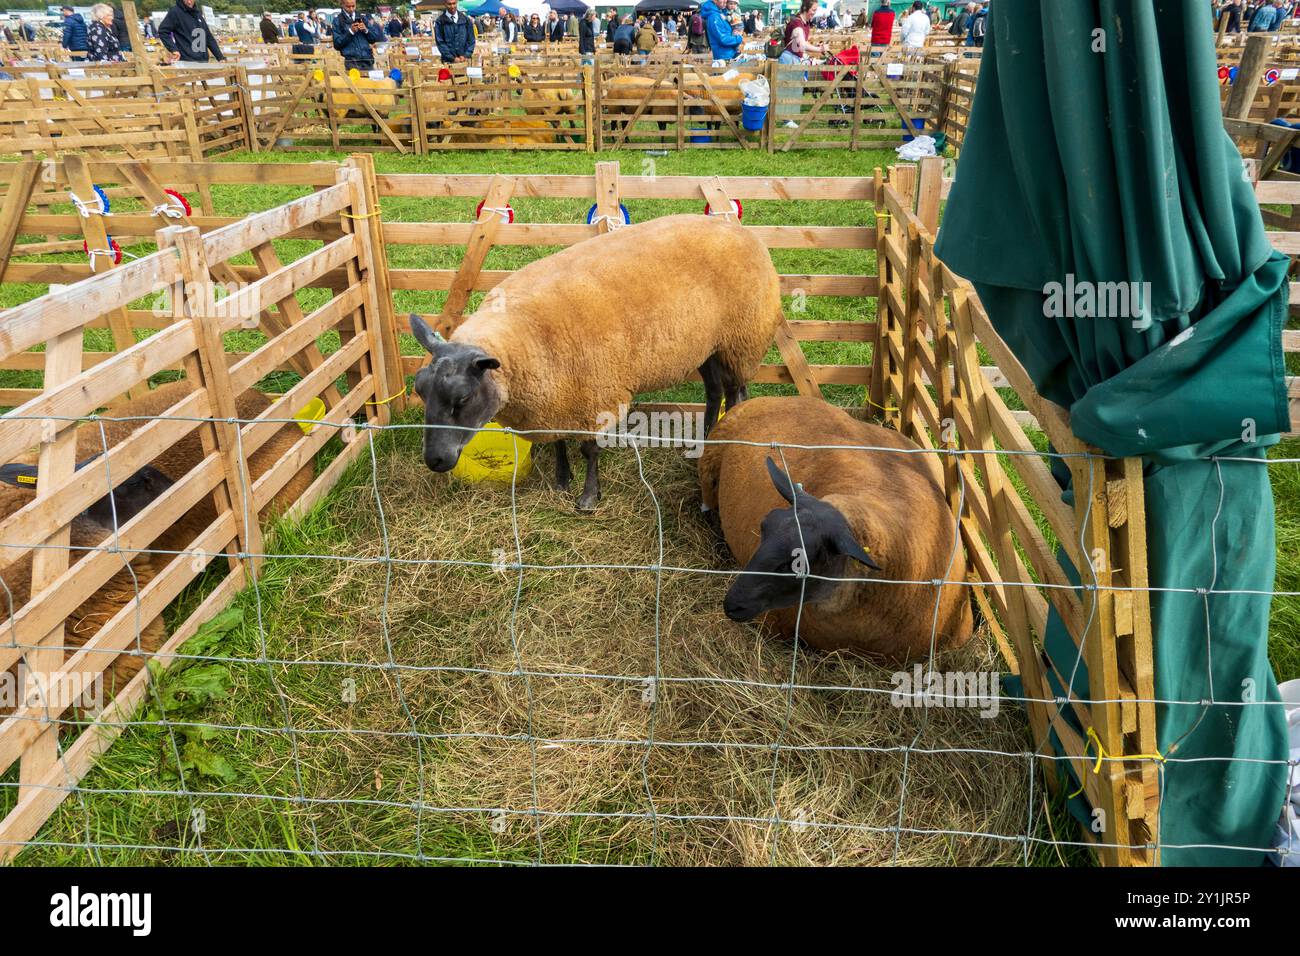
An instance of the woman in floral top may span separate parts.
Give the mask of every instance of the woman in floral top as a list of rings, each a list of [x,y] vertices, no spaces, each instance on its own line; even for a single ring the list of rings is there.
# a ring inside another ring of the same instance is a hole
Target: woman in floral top
[[[100,3],[92,7],[91,12],[92,22],[88,31],[88,59],[92,61],[121,61],[125,59],[113,27],[113,10],[108,4]]]

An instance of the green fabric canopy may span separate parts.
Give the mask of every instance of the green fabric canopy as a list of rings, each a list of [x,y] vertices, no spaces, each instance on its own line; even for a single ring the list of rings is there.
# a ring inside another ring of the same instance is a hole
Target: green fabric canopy
[[[1074,434],[1112,455],[1144,457],[1150,582],[1152,594],[1159,747],[1168,760],[1163,766],[1160,841],[1164,865],[1260,865],[1283,804],[1288,770],[1285,719],[1267,657],[1267,625],[1276,553],[1271,486],[1263,460],[1289,424],[1280,336],[1287,311],[1287,259],[1270,247],[1240,156],[1223,129],[1210,16],[1180,0],[1000,0],[992,5],[973,113],[937,250],[953,270],[972,280],[994,324],[1046,397],[1070,409]],[[1047,283],[1070,283],[1083,290],[1101,283],[1150,283],[1137,314],[1071,318],[1047,296]],[[1055,615],[1044,643],[1061,673],[1070,674],[1078,654]],[[1088,680],[1081,665],[1074,693],[1087,697]]]

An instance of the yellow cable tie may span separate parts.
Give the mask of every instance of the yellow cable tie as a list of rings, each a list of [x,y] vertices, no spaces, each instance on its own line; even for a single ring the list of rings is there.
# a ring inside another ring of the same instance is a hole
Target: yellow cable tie
[[[1099,774],[1104,759],[1110,756],[1106,752],[1094,728],[1090,726],[1087,731],[1087,739],[1085,743],[1084,754],[1086,755],[1090,747],[1095,745],[1097,752],[1097,757],[1092,769],[1093,774]],[[1161,753],[1157,752],[1153,754],[1136,754],[1123,757],[1123,761],[1136,760],[1154,760],[1164,763],[1166,758]],[[1082,793],[1085,785],[1082,781],[1079,787],[1075,792],[1068,795],[1066,799],[1072,799]],[[1080,781],[1084,779],[1083,774]]]
[[[386,399],[379,401],[368,401],[363,404],[370,406],[380,406],[388,404],[400,397],[408,394],[405,385],[402,390]]]
[[[362,220],[372,218],[381,214],[381,210],[377,205],[376,208],[371,212],[364,215],[356,215],[344,212],[339,213],[340,217],[356,220]]]
[[[868,405],[882,410],[882,411],[894,413],[901,411],[898,407],[889,407],[878,404],[868,398],[865,400]]]

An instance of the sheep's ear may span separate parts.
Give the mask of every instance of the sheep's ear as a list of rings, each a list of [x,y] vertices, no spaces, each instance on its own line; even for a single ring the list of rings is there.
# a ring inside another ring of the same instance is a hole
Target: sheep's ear
[[[488,356],[477,358],[471,363],[471,369],[476,375],[480,376],[487,371],[500,368],[501,363],[495,358]]]
[[[834,543],[837,550],[842,554],[856,561],[873,570],[881,571],[885,570],[871,559],[866,549],[865,550],[846,528],[836,536]]]
[[[432,355],[436,355],[439,344],[444,340],[417,314],[410,314],[409,321],[412,333],[422,347]]]
[[[767,468],[776,489],[788,503],[793,504],[795,493],[787,474],[783,472],[770,456],[767,459]]]

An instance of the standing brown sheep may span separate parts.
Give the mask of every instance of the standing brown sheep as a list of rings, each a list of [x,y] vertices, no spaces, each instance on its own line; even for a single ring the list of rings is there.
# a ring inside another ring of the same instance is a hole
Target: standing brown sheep
[[[753,231],[719,217],[676,215],[657,218],[585,240],[515,271],[487,293],[477,311],[456,328],[444,322],[450,341],[441,340],[419,316],[411,316],[412,333],[433,358],[415,377],[414,389],[425,404],[424,461],[433,472],[451,471],[474,431],[493,418],[509,428],[530,432],[530,440],[557,442],[556,485],[566,490],[571,476],[564,443],[566,431],[596,432],[639,394],[679,385],[698,369],[706,390],[705,434],[711,429],[723,399],[733,408],[747,397],[747,383],[757,371],[783,317],[778,276],[766,247]],[[599,498],[596,439],[580,442],[588,470],[578,510],[593,511]],[[627,278],[643,272],[648,262],[663,274],[690,276],[689,280],[657,285],[652,294],[628,294]]]
[[[758,444],[710,444],[701,457],[699,471],[704,508],[718,513],[724,538],[737,562],[745,568],[728,593],[724,607],[730,618],[745,622],[761,615],[787,638],[793,638],[801,592],[804,604],[797,635],[810,645],[825,650],[850,649],[891,663],[922,657],[934,650],[965,644],[972,632],[970,596],[964,584],[898,584],[886,582],[966,581],[967,555],[956,539],[956,524],[944,492],[918,452],[919,447],[894,431],[860,421],[818,399],[802,398],[757,398],[727,413],[710,437],[715,442],[753,442]],[[771,448],[771,442],[816,446],[846,446],[899,449],[899,453],[831,448]],[[849,583],[818,578],[852,578]]]

